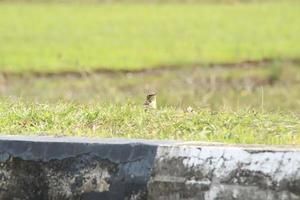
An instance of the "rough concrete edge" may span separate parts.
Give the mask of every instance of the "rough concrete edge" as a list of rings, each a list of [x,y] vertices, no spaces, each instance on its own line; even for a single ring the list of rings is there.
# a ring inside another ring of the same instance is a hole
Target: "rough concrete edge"
[[[0,136],[0,153],[4,153],[26,160],[33,160],[47,162],[54,159],[60,160],[85,154],[96,154],[104,159],[107,159],[116,163],[128,162],[139,159],[138,157],[151,156],[146,154],[152,151],[153,156],[155,156],[155,152],[158,146],[156,142],[152,141],[135,140],[117,139],[98,139],[74,137],[62,137],[40,136],[17,136],[7,135],[5,136]],[[144,153],[146,155],[140,155]]]
[[[162,146],[176,146],[195,147],[199,147],[203,146],[207,147],[224,148],[236,148],[247,149],[255,151],[255,150],[278,151],[300,151],[300,145],[276,145],[254,144],[233,144],[217,142],[193,141],[166,140],[153,140],[139,139],[117,138],[98,138],[76,137],[61,137],[51,136],[19,135],[0,135],[0,140],[19,141],[41,142],[54,143],[70,143],[93,144],[124,144],[137,145]]]

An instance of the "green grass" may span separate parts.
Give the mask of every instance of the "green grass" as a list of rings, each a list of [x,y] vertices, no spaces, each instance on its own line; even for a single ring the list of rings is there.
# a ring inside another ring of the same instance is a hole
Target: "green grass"
[[[16,4],[2,3],[0,7],[0,71],[22,72],[27,71],[49,71],[86,70],[99,68],[120,69],[127,69],[131,70],[166,65],[187,65],[193,63],[212,63],[235,62],[246,60],[259,60],[264,58],[281,59],[300,58],[300,15],[298,3],[239,4],[235,5],[203,5],[199,4],[187,5],[182,4],[156,5],[140,5],[60,4]]]
[[[299,116],[276,113],[269,113],[257,112],[249,110],[241,110],[237,112],[226,110],[216,112],[204,109],[196,109],[196,114],[186,113],[181,110],[167,107],[145,112],[142,106],[137,106],[132,104],[114,105],[110,104],[96,105],[81,105],[69,103],[45,104],[14,102],[16,101],[6,100],[0,102],[0,133],[15,134],[56,135],[100,137],[120,137],[131,138],[164,139],[198,140],[205,141],[218,141],[232,143],[286,144],[300,144],[300,129]]]

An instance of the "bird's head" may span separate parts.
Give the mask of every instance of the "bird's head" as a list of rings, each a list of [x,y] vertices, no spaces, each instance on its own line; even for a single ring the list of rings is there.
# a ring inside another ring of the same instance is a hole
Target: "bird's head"
[[[147,95],[147,100],[152,101],[156,99],[156,93],[154,92],[152,92]]]

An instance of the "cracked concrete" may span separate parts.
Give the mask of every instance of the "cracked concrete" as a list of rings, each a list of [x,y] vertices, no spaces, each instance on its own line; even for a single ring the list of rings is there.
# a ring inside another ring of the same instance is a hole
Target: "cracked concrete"
[[[111,199],[124,200],[219,200],[295,200],[300,199],[300,150],[289,147],[244,146],[202,143],[185,143],[173,141],[158,141],[110,139],[63,138],[43,137],[0,136],[0,199],[40,200],[57,199],[107,200]]]
[[[63,200],[76,199],[81,200],[88,199],[146,199],[147,191],[146,187],[154,161],[157,147],[151,144],[144,144],[137,142],[131,142],[119,140],[97,142],[86,139],[62,138],[36,137],[30,137],[26,138],[9,136],[11,137],[0,137],[0,181],[0,200],[20,199],[25,200],[41,200],[56,199]]]
[[[195,199],[200,200],[230,199],[251,200],[268,200],[293,200],[300,199],[300,152],[293,150],[280,151],[276,150],[271,150],[247,149],[244,147],[230,147],[206,146],[201,148],[192,146],[177,146],[173,147],[162,147],[158,148],[154,168],[151,179],[148,184],[148,199],[163,200],[169,199],[171,200],[182,199],[191,200]]]

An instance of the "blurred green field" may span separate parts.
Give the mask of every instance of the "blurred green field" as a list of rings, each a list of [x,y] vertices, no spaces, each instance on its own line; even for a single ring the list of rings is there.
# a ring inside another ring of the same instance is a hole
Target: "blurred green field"
[[[22,3],[0,2],[0,134],[14,134],[57,135],[99,137],[113,137],[215,141],[230,143],[251,143],[300,145],[300,25],[299,2],[293,1],[261,3],[245,0],[224,0],[225,4],[122,4],[68,3],[31,3],[21,0]],[[157,91],[158,110],[144,111],[143,103],[148,91]],[[186,112],[187,106],[193,106],[195,113]],[[229,2],[243,2],[255,2],[250,4]],[[221,2],[218,0],[214,1],[202,0],[206,2]]]
[[[190,3],[195,3],[216,4],[226,4],[247,3],[262,3],[277,2],[281,2],[281,0],[0,0],[0,2],[7,2],[12,3],[10,2],[19,3],[69,3],[81,3],[85,4],[96,3],[145,3],[149,4],[158,3],[185,3],[183,4]],[[287,1],[291,2],[295,2],[298,0],[284,0]]]
[[[235,5],[171,4],[152,5],[116,4],[25,4],[1,3],[0,8],[0,71],[22,72],[29,71],[49,72],[70,71],[87,71],[93,69],[127,69],[132,70],[165,66],[178,66],[199,63],[220,63],[237,62],[247,60],[259,60],[267,58],[278,60],[300,58],[300,20],[299,3],[239,4]]]

